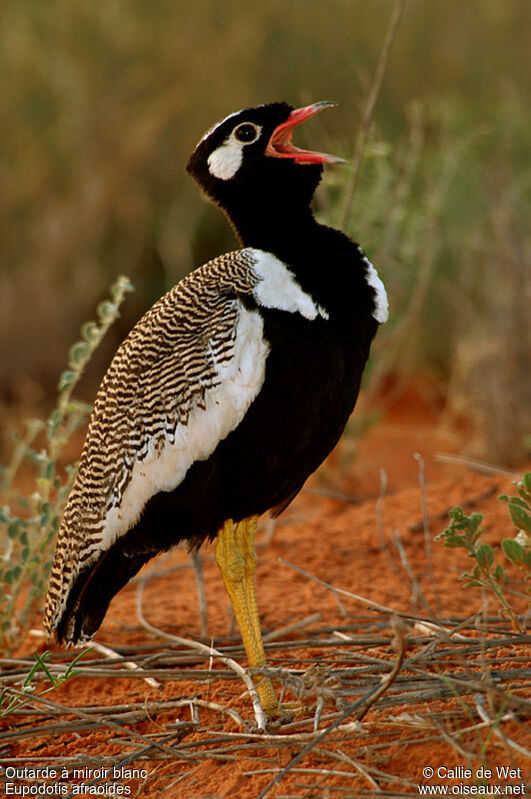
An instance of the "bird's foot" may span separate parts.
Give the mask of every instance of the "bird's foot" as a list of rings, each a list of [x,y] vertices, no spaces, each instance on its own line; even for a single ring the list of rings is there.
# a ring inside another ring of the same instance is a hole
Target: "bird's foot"
[[[272,732],[276,731],[283,726],[291,722],[298,716],[304,712],[306,708],[300,701],[296,700],[295,701],[283,702],[276,705],[276,707],[263,711],[266,718],[266,730]]]

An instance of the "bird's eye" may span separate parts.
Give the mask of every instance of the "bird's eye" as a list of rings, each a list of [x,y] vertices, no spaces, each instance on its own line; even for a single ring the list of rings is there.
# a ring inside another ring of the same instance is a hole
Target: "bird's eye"
[[[257,126],[251,123],[242,123],[235,129],[234,134],[237,140],[246,144],[254,142],[258,138],[260,130]]]

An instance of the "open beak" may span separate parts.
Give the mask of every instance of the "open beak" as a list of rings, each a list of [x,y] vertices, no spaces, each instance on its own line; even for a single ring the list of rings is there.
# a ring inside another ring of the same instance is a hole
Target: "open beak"
[[[292,138],[294,128],[326,108],[333,107],[336,103],[325,101],[321,101],[308,106],[293,110],[286,121],[277,126],[273,132],[264,154],[274,157],[290,159],[301,164],[346,163],[345,159],[328,154],[304,150],[293,145]]]

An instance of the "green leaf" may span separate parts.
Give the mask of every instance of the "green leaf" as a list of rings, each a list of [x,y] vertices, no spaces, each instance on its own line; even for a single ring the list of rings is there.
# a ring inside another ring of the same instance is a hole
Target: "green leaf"
[[[59,378],[58,387],[59,392],[62,392],[69,387],[75,383],[77,376],[75,372],[71,370],[64,370]]]
[[[504,539],[501,543],[502,549],[507,558],[512,562],[517,565],[524,563],[525,555],[525,550],[518,542],[513,539]]]
[[[41,656],[35,650],[33,653],[36,660],[36,663],[32,671],[35,674],[39,667],[44,673],[50,682],[54,682],[53,676],[49,670],[47,665],[45,661],[49,657],[50,653],[47,649]]]
[[[444,539],[445,546],[461,546],[464,541],[463,537],[459,535],[451,528],[447,528],[433,539],[438,540]],[[452,543],[451,545],[450,540]]]
[[[48,436],[51,440],[55,436],[56,432],[62,421],[63,417],[62,410],[57,409],[52,412],[47,422],[48,432]]]
[[[98,326],[93,320],[84,324],[81,329],[81,334],[83,338],[87,343],[92,344],[97,343],[100,335],[100,331]]]
[[[11,540],[17,537],[19,532],[19,526],[20,526],[18,521],[13,521],[8,527],[8,536]]]
[[[118,314],[115,304],[107,300],[100,303],[97,307],[97,312],[98,316],[103,323],[108,323],[113,321],[117,318]]]
[[[476,559],[478,564],[484,571],[488,571],[494,560],[493,549],[487,544],[480,544],[477,548],[475,554]]]
[[[509,496],[504,494],[499,496],[498,499],[504,501],[508,503],[514,503],[519,505],[524,508],[528,508],[527,502],[522,498],[513,496],[509,497]]]
[[[508,506],[509,512],[514,526],[518,529],[522,529],[531,534],[531,514],[523,507],[511,501]]]
[[[121,274],[111,288],[110,292],[112,299],[115,304],[119,304],[123,299],[123,297],[126,293],[134,291],[134,287],[128,277]]]
[[[70,347],[69,354],[69,363],[74,367],[83,365],[86,361],[90,353],[90,345],[85,341],[79,341]]]

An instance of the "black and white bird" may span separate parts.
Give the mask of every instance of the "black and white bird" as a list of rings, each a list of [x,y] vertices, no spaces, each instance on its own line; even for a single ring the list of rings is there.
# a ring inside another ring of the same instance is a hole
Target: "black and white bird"
[[[206,133],[190,156],[186,169],[231,221],[243,248],[218,257],[190,273],[155,304],[137,324],[119,348],[103,380],[96,399],[77,474],[60,527],[45,610],[45,629],[60,642],[76,644],[88,641],[100,626],[112,598],[150,558],[185,539],[192,548],[217,537],[216,558],[235,611],[251,668],[265,665],[254,585],[256,519],[267,510],[280,514],[337,443],[355,404],[370,346],[379,324],[387,319],[387,297],[381,280],[359,246],[340,231],[317,223],[310,206],[324,164],[342,161],[334,156],[300,149],[291,142],[294,128],[333,103],[322,102],[297,109],[279,101],[233,113]],[[261,675],[255,681],[264,712],[272,718],[280,712],[270,679]]]

